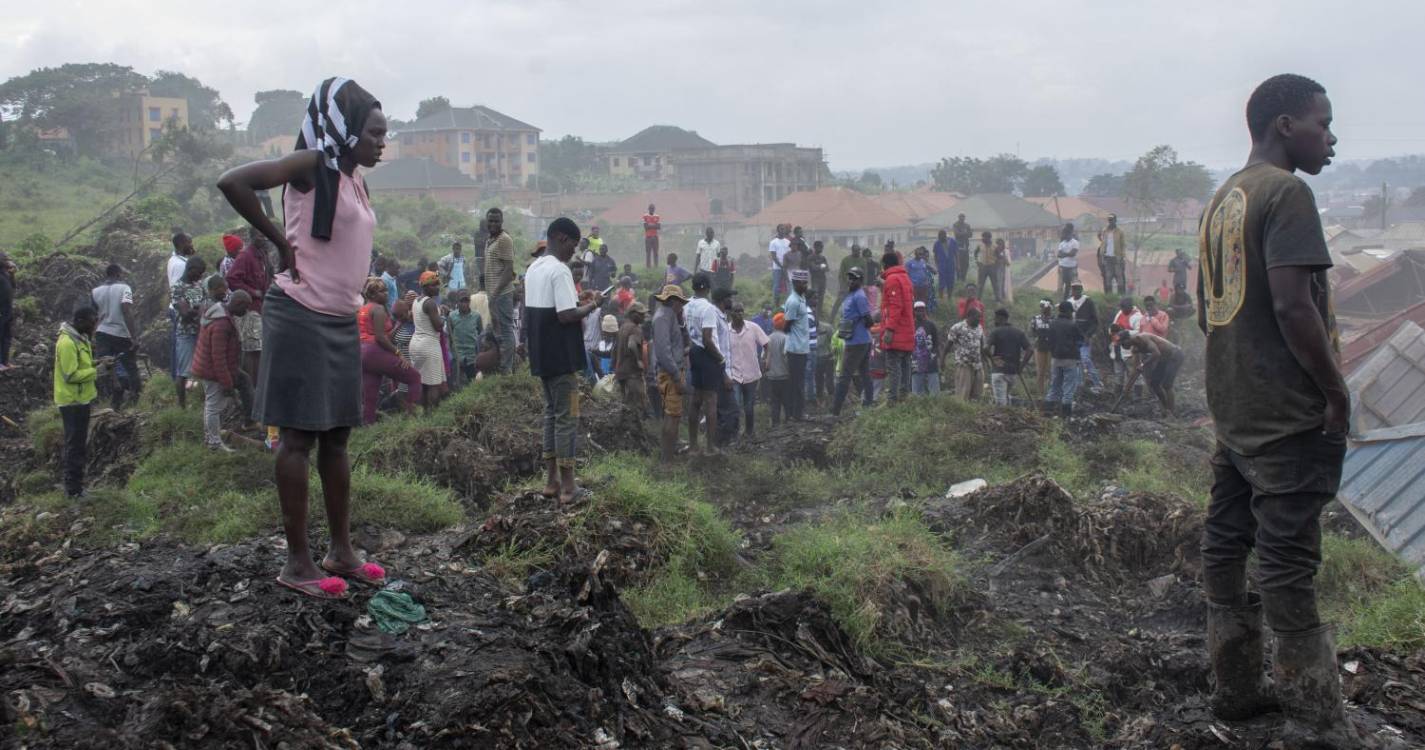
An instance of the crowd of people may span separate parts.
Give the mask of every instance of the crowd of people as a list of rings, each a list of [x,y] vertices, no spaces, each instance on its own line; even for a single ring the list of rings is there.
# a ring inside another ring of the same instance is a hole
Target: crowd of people
[[[167,268],[173,382],[180,407],[190,388],[203,388],[203,440],[216,451],[232,452],[221,420],[230,399],[240,401],[241,431],[267,425],[288,551],[277,584],[316,598],[343,598],[349,579],[380,587],[387,571],[357,554],[349,539],[350,429],[378,420],[382,408],[433,410],[447,391],[475,378],[512,373],[522,360],[541,383],[545,496],[561,504],[575,500],[580,400],[588,387],[616,394],[635,413],[659,420],[661,458],[720,451],[733,440],[754,435],[758,400],[766,400],[771,424],[804,421],[818,409],[839,416],[850,396],[866,407],[952,392],[959,399],[1022,403],[1069,416],[1081,385],[1100,390],[1109,378],[1125,399],[1142,380],[1167,413],[1175,412],[1174,381],[1185,359],[1178,326],[1194,318],[1207,336],[1208,399],[1219,441],[1203,548],[1215,714],[1239,720],[1281,707],[1302,733],[1343,748],[1373,746],[1343,715],[1330,630],[1318,618],[1312,579],[1320,558],[1319,512],[1339,486],[1350,400],[1334,358],[1324,271],[1330,264],[1312,194],[1294,171],[1319,172],[1333,154],[1329,102],[1319,84],[1298,76],[1277,76],[1258,87],[1247,107],[1253,157],[1216,194],[1205,218],[1197,310],[1186,291],[1191,261],[1179,250],[1157,294],[1132,297],[1125,276],[1125,239],[1113,216],[1098,237],[1097,261],[1115,312],[1103,319],[1077,274],[1080,248],[1074,224],[1064,225],[1057,248],[1058,290],[1021,329],[1010,311],[1013,289],[1005,241],[983,231],[975,248],[965,216],[908,259],[889,242],[879,255],[855,246],[833,275],[821,241],[808,244],[801,227],[779,225],[768,245],[773,300],[750,318],[734,283],[737,268],[710,227],[694,249],[691,271],[670,252],[657,291],[641,302],[630,263],[619,269],[595,226],[586,238],[568,217],[550,222],[522,277],[499,208],[485,215],[472,269],[457,242],[443,258],[403,273],[399,261],[372,253],[376,217],[358,169],[378,163],[387,127],[380,103],[352,80],[328,78],[313,95],[293,154],[229,170],[217,185],[251,229],[223,236],[224,256],[210,269],[184,233],[174,234]],[[139,390],[133,296],[122,267],[115,265],[61,329],[54,350],[54,397],[64,425],[65,490],[81,497],[87,427],[102,378],[116,409]],[[331,541],[326,556],[314,563],[307,536],[309,461],[315,447]],[[14,265],[0,255],[0,369],[7,366]],[[659,257],[661,220],[652,204],[643,219],[647,268]],[[1262,672],[1262,613],[1276,636],[1275,688]],[[262,207],[259,192],[283,186],[285,226],[278,228]],[[1254,546],[1261,562],[1261,594],[1248,592],[1244,562]],[[1101,375],[1093,355],[1105,348],[1111,368]],[[979,293],[992,289],[993,312]]]

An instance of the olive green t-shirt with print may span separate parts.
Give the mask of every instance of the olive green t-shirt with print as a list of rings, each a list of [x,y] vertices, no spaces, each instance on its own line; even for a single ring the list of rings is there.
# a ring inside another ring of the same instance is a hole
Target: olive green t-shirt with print
[[[1199,242],[1199,298],[1208,328],[1206,348],[1206,391],[1219,442],[1245,457],[1266,453],[1277,441],[1323,426],[1326,400],[1324,395],[1288,348],[1275,316],[1267,271],[1279,267],[1311,268],[1311,298],[1336,346],[1335,322],[1330,303],[1327,270],[1332,266],[1313,192],[1299,176],[1264,162],[1235,173],[1218,189],[1201,222]]]

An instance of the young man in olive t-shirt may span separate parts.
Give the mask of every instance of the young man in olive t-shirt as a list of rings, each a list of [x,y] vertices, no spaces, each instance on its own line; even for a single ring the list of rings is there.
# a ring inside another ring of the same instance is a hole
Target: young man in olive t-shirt
[[[1199,322],[1206,335],[1206,393],[1219,444],[1212,462],[1214,480],[1202,545],[1204,584],[1209,601],[1208,644],[1216,685],[1211,707],[1220,719],[1241,720],[1280,708],[1288,720],[1283,731],[1288,746],[1377,747],[1344,716],[1331,629],[1319,620],[1313,580],[1321,559],[1319,514],[1339,488],[1349,415],[1349,396],[1339,367],[1326,273],[1331,264],[1312,190],[1294,172],[1318,174],[1334,154],[1331,104],[1320,84],[1300,76],[1282,75],[1267,80],[1253,92],[1246,109],[1253,144],[1247,165],[1220,186],[1201,222],[1199,249]],[[1262,673],[1262,613],[1275,636],[1274,684]],[[1246,559],[1254,547],[1260,563],[1260,597],[1247,591]]]

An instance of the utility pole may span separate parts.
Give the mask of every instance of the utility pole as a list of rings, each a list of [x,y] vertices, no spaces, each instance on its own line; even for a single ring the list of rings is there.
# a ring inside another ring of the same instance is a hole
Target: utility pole
[[[1383,181],[1381,192],[1381,225],[1380,227],[1383,233],[1387,228],[1388,194],[1386,182]]]

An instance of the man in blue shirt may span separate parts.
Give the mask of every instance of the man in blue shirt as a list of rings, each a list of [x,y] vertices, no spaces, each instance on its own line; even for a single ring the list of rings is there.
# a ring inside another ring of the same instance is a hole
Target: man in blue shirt
[[[943,296],[948,300],[953,298],[953,292],[956,282],[956,276],[955,259],[958,253],[958,246],[956,240],[948,236],[947,231],[942,229],[938,232],[938,237],[933,247],[934,260],[938,273],[938,287],[936,297]]]
[[[912,284],[915,301],[926,302],[931,311],[935,309],[935,294],[934,279],[936,271],[929,262],[929,253],[923,245],[915,249],[912,258],[906,264],[906,271]]]
[[[872,311],[862,286],[864,271],[859,267],[852,267],[846,274],[849,291],[842,304],[839,325],[837,333],[845,342],[841,367],[837,377],[831,415],[838,416],[848,393],[851,379],[856,377],[857,387],[863,394],[863,405],[869,407],[872,403],[873,394],[869,368],[869,355],[872,340],[869,331],[872,320]]]
[[[400,269],[399,261],[393,257],[384,258],[384,267],[381,277],[387,288],[388,298],[386,305],[388,314],[392,311],[394,304],[400,297],[397,279]]]
[[[805,374],[811,351],[810,344],[809,309],[805,299],[809,286],[810,273],[805,269],[797,268],[790,271],[792,289],[783,306],[787,337],[786,350],[789,374],[788,419],[800,421],[804,419],[805,397]]]

